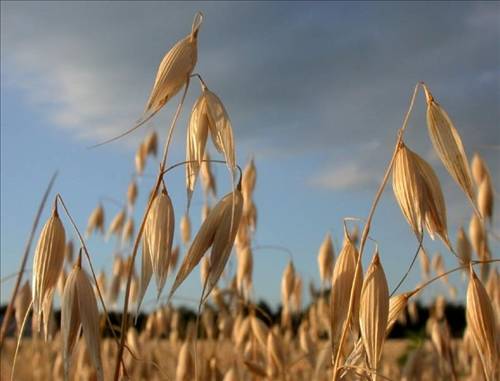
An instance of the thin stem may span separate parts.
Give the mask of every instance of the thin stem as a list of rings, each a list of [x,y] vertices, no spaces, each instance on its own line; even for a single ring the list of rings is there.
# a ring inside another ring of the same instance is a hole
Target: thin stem
[[[426,282],[409,293],[409,297],[411,297],[416,294],[420,292],[423,289],[432,283],[452,273],[463,269],[467,269],[469,267],[469,263],[464,265],[460,266],[448,271],[438,275],[431,279]],[[473,266],[481,264],[484,264],[500,262],[500,259],[493,259],[489,260],[475,260],[470,262]]]
[[[30,312],[31,312],[33,305],[33,300],[31,300],[31,301],[28,308],[26,312],[21,326],[20,329],[18,340],[16,345],[16,349],[14,355],[12,367],[11,372],[11,381],[14,380],[15,367],[18,354],[18,353],[20,349],[22,338],[25,326]]]
[[[261,250],[273,250],[286,253],[288,255],[289,259],[289,260],[293,262],[293,252],[289,249],[286,247],[279,245],[258,245],[251,248],[256,251]]]
[[[12,316],[15,298],[16,298],[25,269],[32,242],[43,210],[52,187],[57,176],[57,170],[51,178],[44,194],[34,219],[31,231],[28,237],[21,263],[14,288],[2,324],[0,331],[0,347],[2,349],[7,332],[8,325]]]
[[[163,152],[162,159],[160,166],[160,173],[165,168],[168,152],[168,151],[178,118],[182,109],[183,104],[185,100],[190,82],[190,78],[188,76],[186,83],[180,102],[177,108],[170,126],[166,142]]]
[[[415,254],[414,255],[412,260],[407,270],[392,292],[391,291],[390,297],[392,297],[397,291],[406,279],[412,269],[422,247],[423,240],[424,236],[422,231],[420,236],[419,243]]]
[[[410,115],[413,108],[417,93],[421,83],[417,83],[415,87],[411,98],[409,107],[405,115],[402,126],[398,132],[395,147],[391,158],[387,167],[381,183],[376,193],[363,230],[360,243],[359,254],[357,259],[355,273],[353,279],[357,279],[359,277],[361,270],[361,262],[364,248],[368,236],[375,211],[390,176],[395,159],[403,138],[404,132],[407,127]],[[335,357],[334,361],[332,381],[336,381],[339,368],[339,363],[343,345],[346,338],[350,320],[353,312],[354,304],[354,299],[356,282],[353,282],[350,292],[348,312],[345,320],[343,323],[343,329]],[[335,349],[332,346],[332,357]]]
[[[199,73],[194,73],[189,77],[197,77],[200,82],[200,84],[202,88],[202,90],[206,90],[204,89],[208,88],[205,82],[202,77]]]
[[[32,271],[31,267],[30,269],[25,269],[24,271],[20,272],[19,271],[14,273],[9,274],[0,279],[0,283],[3,283],[8,281],[21,273],[26,273]]]
[[[190,81],[188,76],[184,91],[171,123],[166,141],[164,147],[162,159],[160,164],[156,182],[145,212],[141,222],[140,226],[134,245],[131,257],[131,261],[128,274],[122,316],[122,320],[120,336],[120,344],[118,349],[113,380],[118,381],[120,373],[120,366],[122,359],[128,325],[128,309],[131,285],[132,276],[134,268],[135,259],[137,255],[138,248],[144,229],[146,220],[153,203],[154,197],[157,193],[163,177],[169,148],[175,127],[183,105],[186,96]]]
[[[56,200],[59,200],[65,212],[69,219],[71,224],[76,232],[86,257],[88,261],[91,272],[96,289],[108,324],[115,339],[118,345],[118,337],[114,329],[111,321],[100,289],[98,283],[97,279],[91,260],[90,255],[87,248],[82,235],[81,234],[62,197],[59,193],[56,196]],[[81,249],[79,255],[81,258]],[[125,369],[125,364],[123,368]]]
[[[187,161],[182,161],[174,164],[170,166],[162,172],[162,176],[174,169],[180,166],[182,166],[191,163],[198,163],[199,161],[197,160],[185,160]],[[226,164],[228,163],[224,160],[208,159],[204,159],[200,162],[220,163],[222,164]],[[242,180],[242,170],[241,168],[237,163],[236,166],[239,171],[240,176],[239,180],[240,184]]]

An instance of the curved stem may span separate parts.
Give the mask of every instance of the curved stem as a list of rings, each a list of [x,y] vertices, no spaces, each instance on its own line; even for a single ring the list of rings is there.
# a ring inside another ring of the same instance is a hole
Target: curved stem
[[[357,279],[361,271],[361,262],[364,248],[368,236],[375,211],[390,176],[395,159],[401,143],[403,139],[404,132],[407,127],[410,115],[413,108],[417,93],[422,83],[418,82],[415,87],[411,98],[409,107],[405,115],[402,126],[398,132],[395,147],[391,158],[387,167],[379,188],[376,193],[371,207],[362,233],[359,250],[359,254],[357,259],[355,273],[353,279]],[[354,299],[356,282],[353,282],[350,292],[348,312],[345,320],[343,323],[343,328],[336,355],[334,355],[335,348],[332,348],[332,356],[334,356],[333,373],[332,380],[336,381],[339,368],[339,363],[343,345],[346,338],[350,320],[354,309]]]
[[[390,293],[389,297],[392,297],[403,283],[406,279],[414,265],[415,262],[420,252],[420,250],[423,246],[422,245],[424,236],[422,231],[420,236],[419,243],[415,254],[407,270],[392,292]]]
[[[51,178],[41,201],[33,222],[32,228],[28,237],[21,263],[14,288],[6,311],[2,323],[0,331],[0,347],[2,349],[7,332],[8,325],[12,316],[15,298],[16,298],[25,269],[32,242],[43,210],[50,192],[57,176],[57,170]]]
[[[178,118],[182,109],[183,104],[185,100],[190,82],[190,78],[188,76],[186,83],[180,102],[177,108],[170,126],[166,142],[164,147],[161,164],[160,165],[160,173],[163,169],[165,167],[168,153],[168,151]]]
[[[33,306],[33,300],[31,300],[31,301],[28,308],[26,312],[21,326],[20,329],[18,340],[16,345],[16,349],[14,355],[12,367],[11,372],[11,381],[14,380],[15,368],[17,358],[19,350],[20,350],[21,343],[24,330],[29,314],[30,313]]]
[[[423,289],[432,283],[452,273],[463,269],[467,269],[469,267],[469,263],[464,265],[460,266],[436,276],[427,281],[412,291],[410,292],[408,297],[411,297],[418,293]],[[489,260],[474,260],[470,262],[473,266],[481,264],[484,264],[500,262],[500,259],[493,259]]]
[[[293,262],[293,252],[289,249],[286,247],[279,245],[258,245],[253,247],[252,246],[252,250],[258,251],[259,250],[265,250],[267,249],[274,250],[288,254],[289,260]]]
[[[162,176],[174,169],[180,166],[182,166],[191,163],[198,163],[199,161],[197,160],[185,160],[187,161],[182,161],[174,164],[170,166],[162,172]],[[224,160],[208,159],[204,159],[200,162],[220,163],[222,164],[226,164],[228,163]],[[241,168],[237,163],[236,166],[238,168],[240,176],[239,181],[240,184],[242,180],[242,170]]]

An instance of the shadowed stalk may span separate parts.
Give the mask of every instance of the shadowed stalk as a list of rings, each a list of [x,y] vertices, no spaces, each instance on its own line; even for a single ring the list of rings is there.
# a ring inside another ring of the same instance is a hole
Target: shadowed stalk
[[[14,303],[16,297],[19,289],[22,277],[24,273],[28,256],[34,236],[36,230],[44,207],[57,175],[57,170],[51,178],[44,194],[33,222],[32,228],[27,241],[19,270],[17,274],[17,277],[13,292],[5,314],[0,331],[0,349],[3,348],[4,341],[7,333],[9,323],[12,316]]]
[[[411,98],[409,107],[405,115],[402,126],[398,132],[395,147],[391,158],[387,167],[379,188],[376,193],[365,224],[360,241],[359,254],[357,259],[354,277],[353,279],[357,279],[361,270],[361,262],[364,249],[376,208],[391,174],[396,155],[403,140],[404,132],[408,124],[409,117],[413,108],[418,90],[422,82],[418,82],[415,87]],[[354,282],[350,291],[348,311],[345,321],[343,323],[343,328],[336,355],[334,352],[334,348],[332,346],[332,356],[334,356],[333,371],[332,381],[336,381],[338,372],[340,368],[339,363],[343,345],[346,337],[354,307],[355,292],[354,288],[357,282]]]

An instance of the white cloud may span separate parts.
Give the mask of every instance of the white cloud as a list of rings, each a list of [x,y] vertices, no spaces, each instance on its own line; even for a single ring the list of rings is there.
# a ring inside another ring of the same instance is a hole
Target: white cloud
[[[375,174],[360,162],[348,162],[348,163],[325,169],[313,176],[309,182],[310,184],[324,189],[337,190],[349,190],[373,184],[376,180]]]

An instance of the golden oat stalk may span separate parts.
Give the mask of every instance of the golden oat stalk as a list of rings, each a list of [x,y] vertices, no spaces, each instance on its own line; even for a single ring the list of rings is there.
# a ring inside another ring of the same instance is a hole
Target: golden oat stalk
[[[157,288],[158,298],[163,288],[168,274],[172,250],[173,237],[175,226],[175,217],[172,202],[164,186],[161,193],[154,198],[152,206],[147,218],[144,230],[144,237],[143,256],[149,253],[152,271],[155,276]],[[143,259],[143,263],[147,268],[147,259]]]
[[[428,87],[424,83],[423,87],[425,92],[427,103],[427,122],[429,134],[434,147],[440,159],[447,170],[452,177],[462,189],[474,207],[474,194],[471,175],[464,147],[459,134],[445,110],[436,102]]]
[[[447,229],[446,210],[444,197],[437,177],[430,165],[418,155],[401,142],[395,157],[393,171],[393,191],[403,214],[420,242],[422,241],[423,227],[425,226],[431,237],[434,239],[434,234],[439,235],[447,247],[451,249],[451,245],[449,241]]]
[[[332,290],[330,296],[330,318],[332,347],[333,353],[338,353],[343,349],[339,347],[339,343],[342,327],[348,315],[348,307],[345,302],[352,288],[354,292],[354,307],[351,319],[346,325],[352,329],[357,330],[359,311],[359,303],[363,279],[362,275],[362,271],[357,272],[357,276],[355,279],[356,268],[356,264],[359,254],[355,246],[346,231],[344,233],[344,243],[334,267],[332,278]]]
[[[97,304],[92,285],[87,276],[81,267],[81,253],[68,278],[64,291],[61,304],[61,329],[63,340],[63,348],[64,370],[65,380],[69,380],[69,374],[70,358],[74,348],[79,338],[81,328],[90,358],[96,371],[98,380],[104,380],[100,349],[99,315]]]
[[[37,323],[37,329],[39,332],[42,320],[44,324],[44,335],[46,340],[48,337],[48,326],[53,294],[63,267],[66,241],[64,228],[58,214],[56,200],[51,216],[42,229],[35,251],[34,257],[32,285],[33,285],[33,308]]]
[[[164,56],[158,68],[154,83],[142,117],[136,122],[135,126],[121,134],[92,147],[95,147],[103,145],[118,139],[130,133],[140,127],[154,116],[170,99],[174,97],[189,80],[191,74],[197,62],[197,50],[198,32],[203,20],[203,13],[197,12],[194,18],[192,26],[191,33],[181,40],[176,43]],[[147,151],[147,147],[145,147],[145,152]]]
[[[210,265],[209,272],[207,276],[207,288],[203,295],[208,296],[211,290],[216,284],[223,270],[231,252],[231,251],[242,214],[243,201],[239,185],[234,193],[230,193],[223,197],[209,213],[192,242],[177,273],[175,280],[169,295],[169,300],[176,290],[183,282],[200,261],[207,250],[212,247],[210,258]]]
[[[472,337],[477,349],[487,381],[494,381],[498,375],[499,353],[498,333],[495,316],[491,301],[484,287],[478,278],[470,265],[470,276],[469,285],[467,290],[466,311],[467,324],[471,331]]]
[[[208,132],[210,132],[212,142],[218,151],[223,154],[227,165],[233,179],[236,166],[234,141],[232,128],[230,119],[226,110],[222,102],[217,95],[208,89],[203,81],[202,84],[202,93],[197,100],[192,110],[188,127],[186,150],[186,183],[188,202],[188,209],[197,178],[204,156]]]
[[[382,349],[386,335],[389,309],[389,294],[388,287],[385,275],[378,253],[375,253],[364,280],[361,292],[359,317],[360,325],[360,331],[368,359],[368,363],[371,369],[376,372],[382,353]],[[376,379],[375,375],[372,379]]]
[[[97,207],[93,210],[89,217],[86,230],[86,236],[88,237],[94,232],[99,231],[102,235],[104,232],[104,210],[103,205],[99,203]]]

